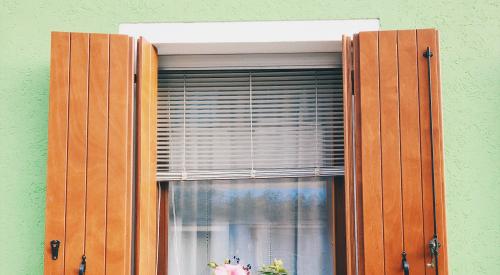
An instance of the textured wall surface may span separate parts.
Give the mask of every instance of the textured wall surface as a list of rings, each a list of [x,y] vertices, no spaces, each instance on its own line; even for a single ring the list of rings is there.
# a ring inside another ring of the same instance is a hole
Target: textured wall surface
[[[2,40],[0,53],[0,274],[42,274],[42,254],[44,227],[49,61],[50,31],[117,32],[120,22],[159,22],[269,20],[297,20],[379,18],[383,29],[394,29],[435,27],[440,30],[441,46],[447,190],[447,206],[450,266],[452,274],[499,274],[500,232],[500,2],[496,0],[412,0],[408,1],[272,0],[156,0],[152,1],[136,0],[119,1],[115,0],[58,1],[40,0],[0,0],[0,36]]]

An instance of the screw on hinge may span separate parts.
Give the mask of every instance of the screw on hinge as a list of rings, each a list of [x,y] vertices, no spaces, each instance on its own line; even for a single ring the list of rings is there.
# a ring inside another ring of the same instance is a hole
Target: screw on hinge
[[[57,260],[58,258],[58,254],[60,245],[60,241],[58,240],[53,240],[50,242],[51,252],[52,260]]]

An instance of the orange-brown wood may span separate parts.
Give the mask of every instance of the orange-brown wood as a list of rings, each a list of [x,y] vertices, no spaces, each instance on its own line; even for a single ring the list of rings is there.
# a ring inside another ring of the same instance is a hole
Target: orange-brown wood
[[[359,34],[360,68],[360,103],[361,115],[360,119],[361,125],[361,146],[362,154],[361,158],[362,172],[363,221],[364,249],[365,256],[364,261],[365,274],[384,274],[384,254],[383,211],[382,207],[383,203],[382,191],[381,160],[380,114],[379,74],[378,65],[378,32],[365,32]]]
[[[448,274],[447,230],[446,221],[445,187],[444,168],[444,151],[443,128],[442,105],[442,100],[440,67],[439,50],[439,32],[436,30],[436,48],[435,55],[436,57],[434,61],[438,66],[431,72],[435,80],[433,86],[435,91],[433,95],[434,101],[433,107],[435,111],[433,119],[435,127],[433,128],[435,144],[435,161],[436,189],[438,232],[440,235],[442,246],[440,259],[442,264],[441,265],[444,272],[443,274]]]
[[[344,197],[343,199],[344,203],[345,233],[345,268],[343,272],[348,275],[355,274],[355,239],[354,190],[353,143],[353,109],[352,96],[353,92],[352,81],[353,64],[352,55],[352,43],[350,37],[343,36],[343,43],[342,63],[343,73],[343,84],[344,138]]]
[[[131,45],[129,37],[121,35],[111,35],[109,44],[110,52],[109,97],[109,160],[108,164],[109,170],[108,177],[107,228],[106,269],[106,274],[129,274],[130,266],[130,229],[131,225],[129,216],[131,204],[128,191],[131,189],[129,156],[132,144],[130,140],[130,110],[132,106],[129,95],[131,83],[130,70],[130,49]]]
[[[361,144],[362,139],[361,132],[361,113],[360,90],[360,68],[359,35],[355,33],[353,40],[353,56],[354,78],[353,84],[354,92],[354,99],[353,103],[354,107],[353,119],[354,121],[353,133],[354,137],[354,145],[353,149],[355,162],[354,160],[355,189],[354,187],[355,195],[355,201],[356,209],[355,213],[356,217],[355,221],[356,223],[356,257],[358,274],[362,275],[365,274],[364,253],[363,215],[363,209],[362,174],[362,170],[361,159],[362,155]]]
[[[70,33],[52,33],[51,86],[49,121],[49,150],[47,192],[47,227],[45,257],[45,274],[77,274],[83,255],[87,258],[86,274],[130,274],[131,268],[132,216],[132,139],[133,116],[132,93],[132,41],[128,36],[100,34]],[[61,246],[58,260],[51,260],[50,240],[61,240]]]
[[[51,275],[56,275],[63,274],[64,270],[65,222],[66,196],[67,150],[69,83],[70,51],[70,37],[69,33],[53,32],[51,38],[50,92],[49,103],[48,132],[48,145],[46,203],[46,226],[44,256],[44,274]],[[50,243],[53,239],[61,241],[59,252],[59,257],[56,261],[52,259]]]
[[[137,120],[138,129],[137,132],[137,157],[136,216],[136,241],[135,270],[137,275],[146,274],[155,274],[157,265],[157,240],[158,230],[157,226],[158,218],[158,188],[156,182],[156,124],[157,54],[156,49],[148,42],[141,37],[138,42],[138,47]]]
[[[108,87],[109,65],[109,36],[105,34],[90,34],[90,46],[88,106],[88,142],[87,157],[88,161],[87,168],[87,198],[86,221],[85,254],[91,263],[87,269],[87,274],[105,274],[106,252],[106,215],[108,163]]]
[[[424,227],[424,240],[427,242],[433,238],[434,230],[433,210],[431,150],[431,142],[429,100],[429,90],[428,67],[427,60],[423,55],[423,53],[429,46],[433,54],[431,61],[431,74],[432,80],[434,127],[433,132],[434,140],[436,199],[438,234],[439,239],[445,244],[446,236],[444,209],[444,183],[442,175],[443,171],[442,160],[442,128],[440,106],[439,61],[437,31],[430,29],[424,30],[417,30],[417,54],[419,77],[420,124],[421,136],[422,172],[422,176]],[[443,246],[439,258],[439,274],[448,274],[447,265],[447,259],[446,246]],[[425,258],[427,263],[431,263],[431,257],[429,249],[425,249]],[[435,274],[435,270],[431,268],[427,268],[426,274]]]
[[[65,255],[65,274],[73,274],[77,272],[84,252],[85,231],[86,195],[87,190],[86,186],[87,150],[87,134],[88,100],[89,42],[89,35],[82,33],[71,33],[71,48],[69,114],[68,155],[67,190],[66,219],[66,228]]]
[[[403,248],[402,207],[400,141],[400,135],[398,77],[397,31],[385,31],[379,33],[379,61],[380,95],[381,133],[382,163],[382,180],[383,186],[382,190],[383,202],[384,236],[385,274],[401,274],[401,263]]]
[[[129,261],[129,263],[126,267],[126,274],[132,274],[132,245],[134,237],[133,224],[133,204],[134,200],[133,196],[134,190],[133,192],[134,185],[133,181],[134,177],[134,150],[135,146],[134,135],[134,108],[135,104],[134,89],[134,71],[133,67],[134,63],[134,51],[133,38],[129,36],[129,57],[127,66],[128,70],[129,83],[128,87],[128,99],[129,105],[127,110],[128,112],[128,137],[127,144],[129,145],[127,148],[127,166],[128,170],[127,175],[127,192],[126,196],[128,201],[127,206],[127,216],[126,236],[128,241],[126,244],[126,257]]]
[[[354,149],[356,204],[357,251],[358,274],[402,274],[401,252],[405,250],[412,274],[435,274],[435,270],[426,266],[431,261],[428,244],[433,234],[433,219],[431,141],[427,60],[421,55],[429,45],[434,53],[431,75],[433,80],[432,87],[433,132],[435,164],[437,221],[439,238],[445,247],[441,249],[439,269],[440,274],[448,274],[447,262],[443,167],[442,123],[439,66],[439,48],[436,30],[364,32],[354,36],[353,42],[354,62]],[[379,178],[377,166],[380,170],[381,181]],[[384,222],[380,226],[380,218]]]
[[[156,180],[157,160],[157,154],[156,150],[157,146],[157,116],[158,80],[158,55],[155,47],[152,47],[151,56],[151,80],[150,85],[151,89],[150,102],[151,102],[150,109],[151,107],[150,114],[151,118],[150,123],[150,147],[152,151],[150,154],[150,181],[152,182],[151,199],[152,203],[151,204],[152,209],[151,212],[150,227],[155,229],[155,234],[150,241],[152,249],[149,251],[153,254],[155,269],[155,273],[157,272],[158,260],[158,243],[159,229],[158,225],[159,217],[159,213],[158,209],[160,200],[159,187]]]
[[[399,78],[400,102],[401,147],[401,156],[403,203],[403,215],[404,245],[411,268],[412,274],[425,274],[425,265],[424,252],[426,245],[423,236],[422,188],[421,183],[421,170],[419,109],[418,86],[417,56],[416,37],[416,31],[398,31],[398,56]]]

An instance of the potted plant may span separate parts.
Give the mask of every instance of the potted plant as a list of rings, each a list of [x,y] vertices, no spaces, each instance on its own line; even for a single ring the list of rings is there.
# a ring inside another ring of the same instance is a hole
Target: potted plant
[[[212,269],[214,275],[250,275],[251,265],[249,264],[246,265],[240,264],[240,258],[234,256],[232,260],[228,259],[224,260],[224,264],[220,265],[215,262],[208,263],[208,267]],[[259,274],[264,275],[288,275],[288,271],[284,268],[282,260],[275,259],[270,265],[265,265],[261,267],[258,271]]]

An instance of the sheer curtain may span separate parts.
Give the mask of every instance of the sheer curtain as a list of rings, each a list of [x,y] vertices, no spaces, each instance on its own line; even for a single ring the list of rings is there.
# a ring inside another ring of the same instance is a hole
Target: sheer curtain
[[[317,275],[332,274],[332,254],[330,250],[329,217],[330,194],[327,189],[331,182],[326,178],[313,177],[307,178],[254,179],[195,181],[186,182],[176,181],[169,184],[170,203],[169,216],[169,275],[195,275],[210,274],[207,262],[214,261],[221,263],[226,258],[237,256],[246,264],[252,265],[252,274],[256,274],[259,266],[270,263],[274,259],[282,259],[291,275]]]

